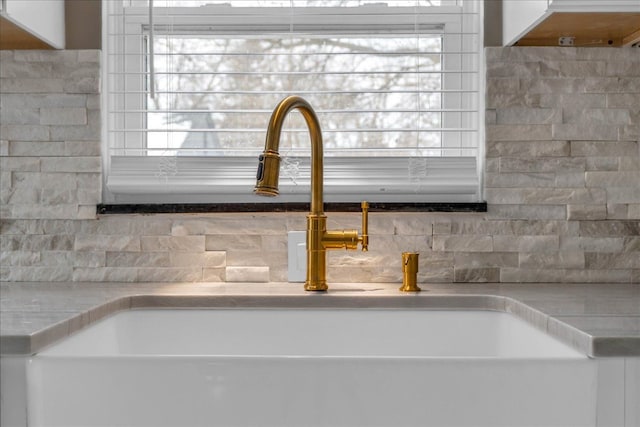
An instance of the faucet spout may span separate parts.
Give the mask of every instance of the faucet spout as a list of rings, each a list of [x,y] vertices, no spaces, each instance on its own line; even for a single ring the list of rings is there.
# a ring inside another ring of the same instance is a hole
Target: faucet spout
[[[282,128],[285,118],[293,109],[297,109],[302,113],[309,130],[311,145],[311,204],[310,213],[323,216],[323,143],[320,125],[316,113],[308,102],[299,96],[289,96],[282,100],[276,107],[273,112],[268,126],[264,151],[259,160],[257,182],[254,192],[260,195],[274,196],[278,194],[278,185],[280,161],[279,146]]]
[[[324,291],[328,289],[326,278],[326,250],[331,249],[357,249],[358,243],[362,244],[363,250],[367,250],[368,244],[367,218],[368,206],[366,202],[362,202],[363,216],[363,227],[361,236],[354,230],[326,231],[327,218],[324,213],[323,200],[323,143],[320,125],[317,117],[311,105],[301,97],[295,96],[289,96],[281,101],[273,111],[268,127],[264,152],[260,155],[257,176],[257,180],[254,192],[259,195],[270,196],[277,196],[279,192],[278,187],[280,162],[279,145],[283,123],[288,113],[294,109],[298,109],[302,114],[309,130],[311,145],[311,203],[310,212],[307,216],[307,235],[306,239],[307,267],[305,286],[305,290],[312,291]]]

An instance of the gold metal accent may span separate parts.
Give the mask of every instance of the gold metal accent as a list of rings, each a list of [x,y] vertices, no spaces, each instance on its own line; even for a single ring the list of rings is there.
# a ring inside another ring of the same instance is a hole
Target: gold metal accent
[[[403,285],[399,289],[400,291],[407,292],[417,292],[421,291],[417,284],[418,262],[419,254],[410,252],[402,252],[402,259]]]
[[[359,238],[359,241],[362,245],[362,251],[368,251],[369,236],[368,233],[368,215],[369,205],[367,201],[361,201],[362,217],[362,234]]]
[[[259,195],[274,196],[278,195],[278,188],[280,157],[278,152],[282,127],[285,118],[291,110],[298,109],[302,114],[308,127],[311,143],[311,201],[310,212],[307,216],[307,268],[306,279],[304,289],[310,291],[324,291],[328,289],[326,278],[326,250],[331,249],[357,249],[358,243],[362,244],[363,251],[368,250],[368,202],[362,202],[362,235],[358,236],[357,230],[326,231],[327,218],[323,210],[323,144],[319,121],[311,105],[301,97],[295,96],[289,96],[282,100],[274,109],[268,126],[264,152],[259,158],[257,180],[254,192]]]

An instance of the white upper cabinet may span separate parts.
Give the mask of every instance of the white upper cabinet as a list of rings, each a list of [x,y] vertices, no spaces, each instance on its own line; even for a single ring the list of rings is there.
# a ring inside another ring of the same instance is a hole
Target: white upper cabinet
[[[2,48],[7,49],[15,48],[16,49],[23,48],[27,45],[38,46],[36,42],[29,43],[30,37],[50,47],[57,49],[65,49],[65,0],[0,0],[0,19],[2,27],[3,44]]]
[[[640,0],[503,0],[503,45],[534,46],[630,46],[640,41]]]

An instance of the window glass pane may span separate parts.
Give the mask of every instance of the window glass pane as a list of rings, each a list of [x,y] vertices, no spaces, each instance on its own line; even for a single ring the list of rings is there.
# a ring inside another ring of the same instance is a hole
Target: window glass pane
[[[441,36],[379,35],[244,37],[203,37],[166,35],[155,38],[155,97],[147,97],[148,150],[150,154],[213,155],[252,155],[264,145],[262,138],[273,108],[287,94],[301,94],[316,108],[323,129],[326,155],[331,155],[345,148],[368,150],[367,155],[388,155],[388,148],[411,146],[440,147],[442,69],[440,58]],[[309,156],[306,126],[300,115],[294,112],[285,127],[281,147],[299,155]]]
[[[479,153],[483,122],[478,113],[481,103],[482,36],[478,33],[478,0],[153,0],[153,11],[149,10],[150,0],[105,1],[105,120],[109,156],[105,156],[105,200],[121,202],[192,202],[207,194],[207,200],[223,202],[252,201],[250,191],[255,180],[256,156],[263,150],[266,130],[274,106],[287,95],[301,94],[317,111],[324,139],[326,200],[351,201],[353,197],[381,201],[472,201],[480,198],[478,172],[483,166]],[[301,115],[295,110],[288,115],[281,139],[281,201],[307,201],[309,180],[309,133]]]

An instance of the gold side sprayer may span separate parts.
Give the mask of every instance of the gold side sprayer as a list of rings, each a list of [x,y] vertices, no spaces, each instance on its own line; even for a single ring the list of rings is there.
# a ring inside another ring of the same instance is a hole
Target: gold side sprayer
[[[402,259],[403,285],[399,289],[404,292],[417,292],[421,291],[417,284],[418,262],[419,254],[410,252],[402,252]]]
[[[331,249],[357,249],[360,242],[363,251],[368,251],[368,202],[362,202],[362,234],[358,235],[357,230],[346,230],[330,231],[326,230],[327,218],[323,210],[323,145],[321,131],[318,119],[313,109],[307,101],[297,96],[289,96],[281,101],[274,110],[268,126],[264,152],[260,155],[257,176],[257,180],[254,192],[259,195],[268,196],[277,196],[280,164],[279,147],[280,137],[284,119],[291,110],[298,109],[302,114],[306,122],[310,134],[311,146],[311,203],[310,212],[307,216],[307,236],[306,240],[307,262],[306,279],[304,289],[310,291],[324,291],[328,289],[326,278],[326,250]]]

